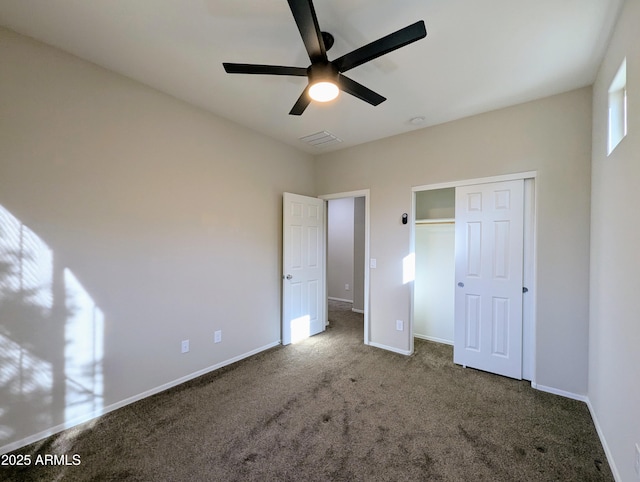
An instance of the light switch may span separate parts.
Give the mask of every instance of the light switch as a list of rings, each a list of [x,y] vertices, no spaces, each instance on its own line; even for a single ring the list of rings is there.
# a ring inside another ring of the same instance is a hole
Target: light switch
[[[370,268],[376,268],[377,264],[377,260],[375,258],[371,258],[370,261]]]

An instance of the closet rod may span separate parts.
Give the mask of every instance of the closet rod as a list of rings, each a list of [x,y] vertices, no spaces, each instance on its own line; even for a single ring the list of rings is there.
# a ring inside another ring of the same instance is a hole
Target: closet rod
[[[429,224],[455,224],[455,219],[451,218],[447,218],[443,219],[424,219],[416,220],[416,225]]]

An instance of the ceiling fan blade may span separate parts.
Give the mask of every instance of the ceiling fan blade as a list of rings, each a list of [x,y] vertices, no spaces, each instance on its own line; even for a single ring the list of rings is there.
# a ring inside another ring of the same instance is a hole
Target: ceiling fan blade
[[[298,116],[302,114],[310,103],[311,99],[308,93],[309,89],[309,86],[307,86],[296,102],[293,107],[289,113],[289,115],[296,115]]]
[[[315,11],[312,0],[288,0],[289,5],[305,46],[307,52],[312,63],[321,62],[327,62],[327,56],[324,42]]]
[[[345,76],[340,74],[338,77],[338,86],[341,90],[358,98],[372,105],[376,106],[385,101],[386,98],[377,93]]]
[[[345,72],[360,65],[425,37],[426,37],[426,28],[424,22],[421,20],[415,23],[368,44],[340,57],[332,62],[339,72]]]
[[[255,64],[227,63],[223,63],[224,68],[227,73],[240,74],[259,74],[276,75],[299,76],[307,76],[307,68]]]

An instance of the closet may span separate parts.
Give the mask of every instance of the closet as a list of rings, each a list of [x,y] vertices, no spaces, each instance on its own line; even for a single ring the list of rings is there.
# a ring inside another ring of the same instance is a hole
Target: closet
[[[453,345],[454,337],[455,247],[455,188],[448,188],[416,192],[415,253],[414,308],[413,327],[414,337]]]

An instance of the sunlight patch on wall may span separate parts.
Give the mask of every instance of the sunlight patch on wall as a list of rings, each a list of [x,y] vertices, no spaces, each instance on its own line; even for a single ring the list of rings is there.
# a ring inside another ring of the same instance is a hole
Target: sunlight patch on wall
[[[103,408],[103,375],[102,371],[104,316],[93,300],[75,276],[69,269],[64,269],[64,282],[66,294],[67,320],[65,327],[65,370],[67,403],[65,409],[65,420],[69,421]]]
[[[23,224],[8,211],[0,205],[0,266],[0,287],[14,293],[19,293],[36,306],[48,311],[52,308],[53,298],[51,286],[52,284],[53,254],[50,248],[31,230]]]
[[[12,422],[21,414],[35,417],[28,423],[35,426],[52,424],[51,412],[48,408],[52,402],[53,372],[51,364],[35,356],[16,342],[0,333],[0,398],[0,442],[8,439],[16,433],[17,429]]]
[[[49,247],[34,233],[7,210],[0,205],[0,443],[8,439],[18,432],[28,431],[52,424],[55,420],[52,412],[54,376],[51,358],[48,354],[49,333],[53,302],[52,286],[53,266],[53,255]],[[16,426],[15,420],[24,420],[20,426]]]
[[[402,262],[403,266],[403,284],[406,284],[415,281],[415,253],[411,253],[404,257]]]
[[[0,446],[78,418],[90,416],[103,407],[103,375],[102,371],[104,315],[74,274],[55,262],[54,252],[39,236],[5,208],[0,205]]]

